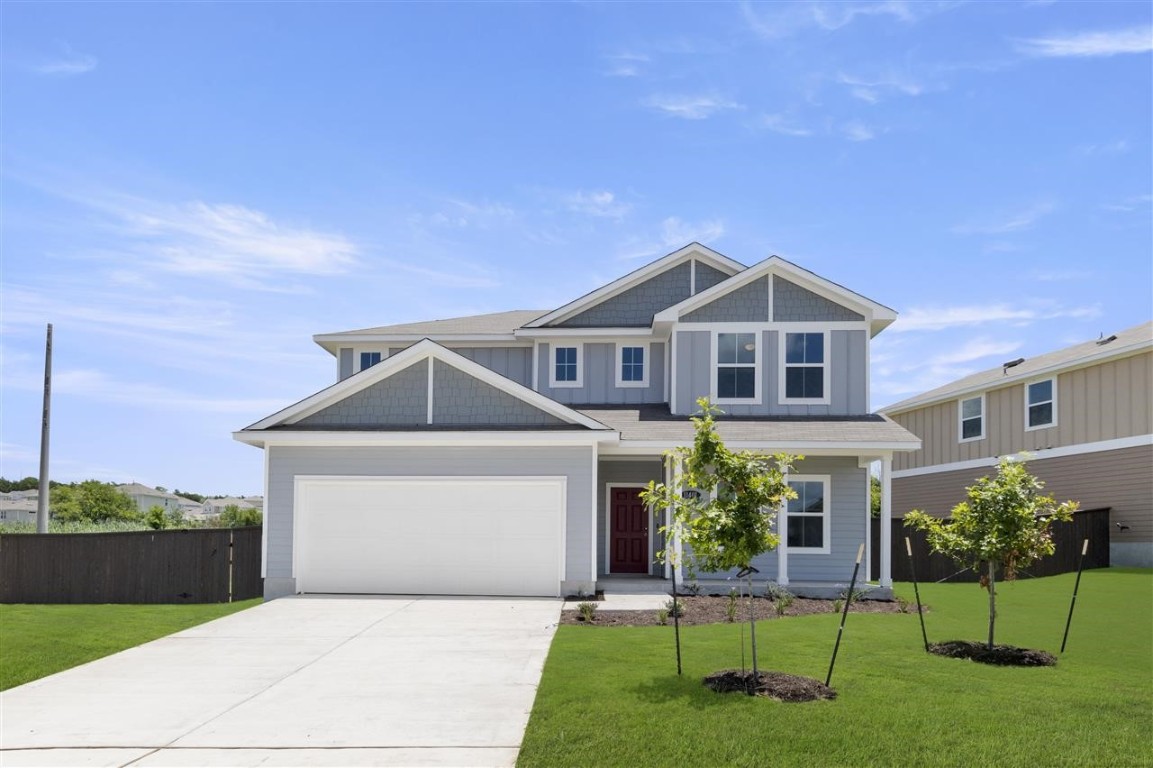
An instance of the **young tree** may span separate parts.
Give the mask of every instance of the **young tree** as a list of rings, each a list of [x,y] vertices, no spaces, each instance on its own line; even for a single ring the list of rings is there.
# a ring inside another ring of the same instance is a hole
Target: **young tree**
[[[750,451],[732,451],[725,446],[716,430],[714,415],[723,413],[705,398],[696,401],[702,413],[692,419],[695,429],[694,446],[678,448],[666,454],[683,465],[682,481],[685,488],[698,490],[698,494],[682,494],[680,488],[650,482],[642,498],[658,513],[672,509],[672,525],[664,527],[667,541],[678,540],[689,546],[686,563],[694,574],[697,569],[709,572],[748,568],[755,557],[776,547],[780,540],[773,530],[774,513],[786,500],[796,497],[784,477],[796,457],[780,454],[771,457]],[[757,675],[755,622],[750,615],[753,673]],[[657,555],[672,563],[667,551]]]
[[[233,503],[225,507],[219,517],[222,527],[229,527],[256,526],[262,524],[262,514],[260,510],[249,508],[241,508]]]
[[[136,520],[139,516],[135,502],[126,494],[118,490],[114,485],[94,480],[89,480],[76,484],[61,486],[53,490],[51,498],[51,508],[54,517],[61,520],[73,521]]]
[[[1071,501],[1058,504],[1053,497],[1040,494],[1045,484],[1027,471],[1025,461],[1007,457],[999,460],[996,477],[983,476],[965,490],[968,500],[955,506],[950,520],[941,520],[916,509],[905,516],[905,525],[925,531],[930,548],[981,574],[980,584],[989,593],[988,649],[993,649],[996,612],[996,570],[1000,565],[1003,581],[1015,580],[1017,570],[1056,551],[1050,528],[1052,521],[1069,521],[1079,504]]]

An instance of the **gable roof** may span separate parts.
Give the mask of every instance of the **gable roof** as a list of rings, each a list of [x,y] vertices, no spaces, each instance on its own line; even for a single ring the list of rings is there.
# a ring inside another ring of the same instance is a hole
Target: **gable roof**
[[[549,311],[543,310],[516,310],[419,322],[406,323],[314,335],[312,340],[335,355],[340,345],[358,342],[409,342],[435,336],[443,340],[447,337],[462,341],[514,341],[513,331]]]
[[[691,259],[697,259],[731,276],[745,269],[744,265],[698,243],[694,242],[605,285],[555,310],[524,324],[523,328],[538,328],[561,322],[584,311],[633,287],[656,275]]]
[[[312,395],[243,429],[239,434],[288,427],[425,359],[432,358],[443,362],[538,409],[572,425],[593,430],[608,430],[605,425],[466,358],[427,338],[369,368]]]
[[[661,322],[675,322],[682,316],[766,275],[779,275],[837,304],[848,307],[860,313],[869,321],[872,337],[896,320],[897,313],[892,309],[775,255],[774,255],[716,285],[658,313],[654,318],[654,324]]]
[[[1012,367],[1001,366],[973,374],[880,409],[884,413],[892,414],[906,411],[969,394],[1000,388],[1024,380],[1037,378],[1133,354],[1153,347],[1153,322],[1148,322],[1118,332],[1106,338],[1085,342],[1026,359]]]

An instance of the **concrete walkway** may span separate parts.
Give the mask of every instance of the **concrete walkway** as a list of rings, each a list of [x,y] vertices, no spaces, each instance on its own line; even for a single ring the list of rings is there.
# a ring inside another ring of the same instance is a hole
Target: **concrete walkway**
[[[31,683],[0,694],[0,766],[359,766],[513,766],[559,615],[560,601],[498,598],[298,597],[277,600]]]

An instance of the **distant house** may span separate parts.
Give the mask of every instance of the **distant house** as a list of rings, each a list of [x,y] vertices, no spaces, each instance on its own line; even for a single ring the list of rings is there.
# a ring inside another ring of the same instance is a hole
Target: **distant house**
[[[133,501],[140,512],[146,512],[153,507],[158,506],[168,512],[182,509],[182,502],[187,501],[176,495],[141,484],[136,482],[117,486],[117,490],[129,496]]]
[[[207,498],[201,505],[201,516],[206,517],[212,517],[219,516],[228,506],[235,506],[240,509],[253,509],[261,512],[263,508],[263,497],[233,497],[229,496],[220,498]]]
[[[35,522],[36,518],[38,501],[38,491],[16,491],[8,493],[0,493],[0,523]]]
[[[994,465],[999,457],[1027,451],[1032,457],[1029,467],[1059,500],[1079,500],[1082,509],[1110,508],[1111,532],[1111,564],[1153,567],[1153,323],[1146,323],[1112,335],[980,372],[880,410],[923,441],[920,450],[893,455],[892,508],[897,516],[916,508],[942,517],[964,497],[964,488]]]

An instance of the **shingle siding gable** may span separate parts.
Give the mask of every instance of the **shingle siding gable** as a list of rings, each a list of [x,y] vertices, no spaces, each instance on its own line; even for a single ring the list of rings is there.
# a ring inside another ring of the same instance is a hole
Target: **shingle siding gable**
[[[365,427],[370,426],[405,426],[422,425],[427,422],[427,360],[422,360],[386,378],[359,391],[328,407],[297,422],[301,426]]]
[[[645,327],[651,325],[653,315],[689,297],[691,288],[691,264],[686,261],[659,274],[560,323],[554,323],[553,327]]]
[[[474,377],[440,361],[434,363],[433,402],[433,424],[439,426],[457,425],[464,426],[565,426],[566,422]]]
[[[774,320],[778,322],[803,322],[810,321],[821,322],[864,321],[864,316],[789,281],[776,276],[774,280],[773,299]]]
[[[688,313],[681,318],[682,322],[694,323],[717,322],[756,322],[763,323],[768,321],[769,306],[768,295],[768,277],[763,277],[734,290],[699,308]]]

